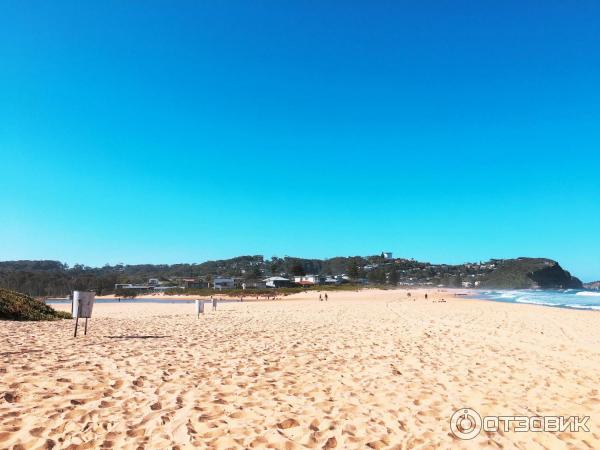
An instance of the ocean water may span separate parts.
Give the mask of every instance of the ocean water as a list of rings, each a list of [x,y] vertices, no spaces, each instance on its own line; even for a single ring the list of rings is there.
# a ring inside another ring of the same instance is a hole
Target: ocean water
[[[469,297],[474,298],[512,303],[520,303],[533,304],[556,307],[593,310],[600,310],[600,291],[580,290],[570,289],[568,290],[477,290],[471,291]]]

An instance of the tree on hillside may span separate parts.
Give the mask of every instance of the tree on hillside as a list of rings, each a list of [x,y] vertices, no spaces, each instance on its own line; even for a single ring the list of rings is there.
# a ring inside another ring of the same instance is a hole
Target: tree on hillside
[[[358,264],[356,261],[352,261],[349,265],[347,269],[348,275],[351,279],[358,279],[360,275],[360,269]]]
[[[462,287],[462,277],[459,272],[454,278],[453,283],[455,287]]]
[[[302,276],[306,275],[306,272],[304,268],[301,264],[295,264],[291,267],[290,272],[293,276]]]
[[[271,259],[270,265],[269,267],[271,274],[275,275],[276,274],[280,273],[283,269],[283,261],[275,256],[274,255]]]
[[[257,265],[253,265],[251,269],[250,270],[246,272],[246,274],[245,278],[249,280],[252,279],[256,279],[261,278],[262,274],[260,267]]]
[[[377,268],[369,272],[367,276],[370,283],[380,284],[384,284],[386,281],[386,275],[385,271],[381,268]]]

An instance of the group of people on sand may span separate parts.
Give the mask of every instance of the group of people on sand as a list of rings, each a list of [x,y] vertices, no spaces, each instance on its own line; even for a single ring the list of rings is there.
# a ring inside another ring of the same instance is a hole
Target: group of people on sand
[[[438,300],[433,300],[433,303],[444,303],[447,301],[443,298]],[[428,295],[427,291],[424,295],[424,299],[426,300],[428,299]],[[407,294],[407,297],[411,298],[411,294],[409,291]],[[415,299],[412,300],[415,301]]]
[[[212,295],[210,297],[210,302],[212,305],[212,310],[216,312],[217,308],[218,299]],[[272,297],[268,295],[266,298],[269,300],[272,298],[273,300],[277,300],[277,297],[275,296]],[[242,302],[244,301],[244,297],[242,296],[240,296],[239,301]],[[259,296],[257,294],[257,300],[259,300]],[[327,300],[327,297],[324,299]]]
[[[323,296],[323,294],[319,294],[319,300],[322,301],[328,301],[328,295],[326,292]]]
[[[433,303],[444,303],[447,301],[443,298],[439,300],[433,300]],[[426,300],[428,299],[428,295],[427,291],[424,295],[424,299]],[[409,292],[407,292],[407,297],[411,298],[412,296],[413,295]],[[416,301],[416,299],[412,299],[412,301]]]

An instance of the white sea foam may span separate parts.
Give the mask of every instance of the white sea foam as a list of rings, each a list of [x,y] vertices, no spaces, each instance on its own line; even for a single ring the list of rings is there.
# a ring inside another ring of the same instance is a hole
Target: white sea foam
[[[600,310],[600,292],[595,292],[576,290],[530,290],[493,290],[479,291],[473,294],[475,298],[479,298],[505,302],[527,304],[533,304],[557,307],[567,307],[577,309]]]
[[[600,292],[594,292],[584,291],[580,291],[582,292],[578,292],[574,295],[580,296],[593,297],[600,297]]]
[[[596,305],[590,305],[574,304],[570,304],[568,305],[564,305],[570,308],[580,309],[593,310],[600,310],[600,306]]]
[[[519,297],[519,296],[523,294],[518,292],[512,291],[505,291],[507,292],[503,292],[498,296],[501,298],[511,299]]]
[[[538,305],[553,306],[562,306],[562,304],[558,303],[554,303],[546,302],[536,299],[534,299],[526,297],[520,297],[522,298],[517,298],[515,301],[518,303],[534,304]]]

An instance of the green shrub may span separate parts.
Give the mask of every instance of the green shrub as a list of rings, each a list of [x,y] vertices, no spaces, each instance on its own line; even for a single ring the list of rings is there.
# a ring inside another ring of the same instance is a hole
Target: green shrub
[[[0,288],[0,319],[8,320],[29,321],[49,320],[68,319],[72,318],[71,314],[67,312],[57,311],[52,308],[41,301],[35,299],[27,295],[13,291]]]
[[[134,289],[130,289],[125,288],[121,289],[117,289],[115,292],[115,297],[130,298],[134,298],[138,295],[138,291]]]

